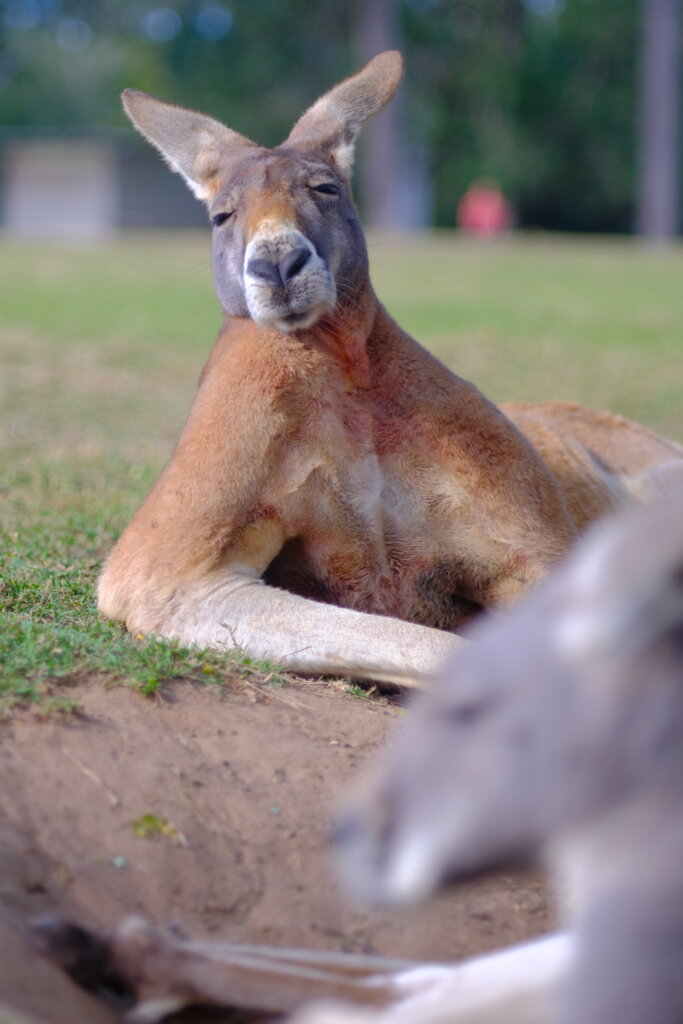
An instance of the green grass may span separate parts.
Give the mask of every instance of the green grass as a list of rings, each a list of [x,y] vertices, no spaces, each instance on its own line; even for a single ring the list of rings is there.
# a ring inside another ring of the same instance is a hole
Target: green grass
[[[164,682],[177,677],[218,684],[228,678],[250,679],[253,675],[264,681],[278,683],[283,673],[275,667],[240,657],[204,652],[156,639],[128,636],[120,626],[98,616],[94,604],[94,583],[102,561],[130,512],[130,500],[119,500],[111,485],[123,488],[128,477],[132,492],[137,492],[140,477],[117,459],[66,460],[17,470],[3,466],[4,511],[0,544],[0,710],[18,700],[34,701],[52,695],[51,708],[68,709],[68,698],[55,697],[55,684],[76,681],[96,673],[111,681],[124,681],[149,696]]]
[[[128,636],[118,625],[101,619],[95,611],[93,588],[102,560],[163,464],[177,436],[220,319],[210,280],[208,237],[149,234],[94,248],[0,243],[0,704],[47,697],[55,708],[70,706],[63,683],[93,675],[130,684],[151,695],[168,679],[180,677],[218,684],[238,677],[282,684],[279,669],[182,648],[170,643]],[[657,254],[629,242],[520,238],[497,245],[470,244],[447,234],[398,242],[372,239],[370,249],[376,290],[395,318],[460,374],[473,380],[495,400],[564,397],[619,411],[681,441],[681,325],[683,321],[683,250],[676,248]]]

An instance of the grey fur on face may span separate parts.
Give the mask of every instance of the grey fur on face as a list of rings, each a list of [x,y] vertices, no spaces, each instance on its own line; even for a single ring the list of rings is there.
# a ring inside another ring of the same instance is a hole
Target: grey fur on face
[[[286,332],[308,326],[352,296],[367,273],[367,253],[363,233],[347,183],[336,173],[334,167],[284,146],[271,151],[246,151],[241,159],[231,161],[232,171],[223,189],[212,203],[213,219],[213,273],[217,294],[225,312],[234,316],[248,316],[265,325],[272,325]],[[270,214],[272,199],[285,178],[288,183],[287,201],[296,206],[296,222],[288,220],[277,208]],[[263,215],[255,229],[249,229],[249,222],[255,220],[254,195],[264,194]],[[289,254],[298,254],[297,272],[287,276]],[[284,267],[284,279],[278,271]]]

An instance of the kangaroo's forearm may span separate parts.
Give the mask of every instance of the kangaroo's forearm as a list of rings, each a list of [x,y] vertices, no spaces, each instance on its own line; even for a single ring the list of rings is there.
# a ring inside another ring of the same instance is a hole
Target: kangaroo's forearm
[[[438,669],[445,657],[466,641],[449,633],[384,616],[374,615],[313,601],[266,585],[246,575],[233,574],[227,577],[195,581],[178,589],[164,607],[157,610],[156,621],[150,619],[145,611],[131,613],[126,624],[131,631],[153,632],[200,646],[241,652],[251,657],[275,662],[292,671],[319,674],[334,674],[418,686]]]

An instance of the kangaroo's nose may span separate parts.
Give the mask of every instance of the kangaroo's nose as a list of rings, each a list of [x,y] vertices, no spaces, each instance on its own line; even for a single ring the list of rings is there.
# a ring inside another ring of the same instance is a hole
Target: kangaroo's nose
[[[258,258],[251,259],[248,263],[246,269],[249,274],[278,287],[283,287],[299,274],[311,259],[311,252],[306,246],[300,246],[291,250],[277,263],[266,259]]]
[[[279,265],[265,259],[254,258],[249,261],[246,268],[248,274],[261,279],[277,286],[282,286],[283,282],[280,273]]]
[[[300,273],[309,261],[311,254],[310,250],[303,245],[292,250],[279,261],[279,270],[283,283],[287,283]]]

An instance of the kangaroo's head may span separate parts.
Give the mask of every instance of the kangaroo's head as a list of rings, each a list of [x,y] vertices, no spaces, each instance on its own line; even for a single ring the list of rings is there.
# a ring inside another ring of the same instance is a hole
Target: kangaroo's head
[[[526,861],[578,832],[582,835],[631,800],[643,801],[653,790],[680,793],[683,775],[683,491],[679,490],[652,509],[639,509],[602,525],[582,543],[562,571],[524,604],[472,631],[472,645],[457,655],[414,708],[404,730],[339,822],[337,841],[346,879],[359,896],[376,901],[401,902],[419,898],[444,881],[513,862]]]
[[[367,277],[367,253],[363,233],[351,194],[350,179],[356,137],[366,121],[381,110],[395,92],[402,74],[402,59],[397,52],[386,52],[374,58],[363,70],[336,86],[301,116],[283,145],[267,150],[203,114],[167,104],[130,88],[122,94],[125,111],[142,134],[159,149],[172,167],[182,175],[195,195],[206,203],[213,226],[213,269],[217,294],[225,312],[288,332],[310,326],[348,300],[352,305]]]

